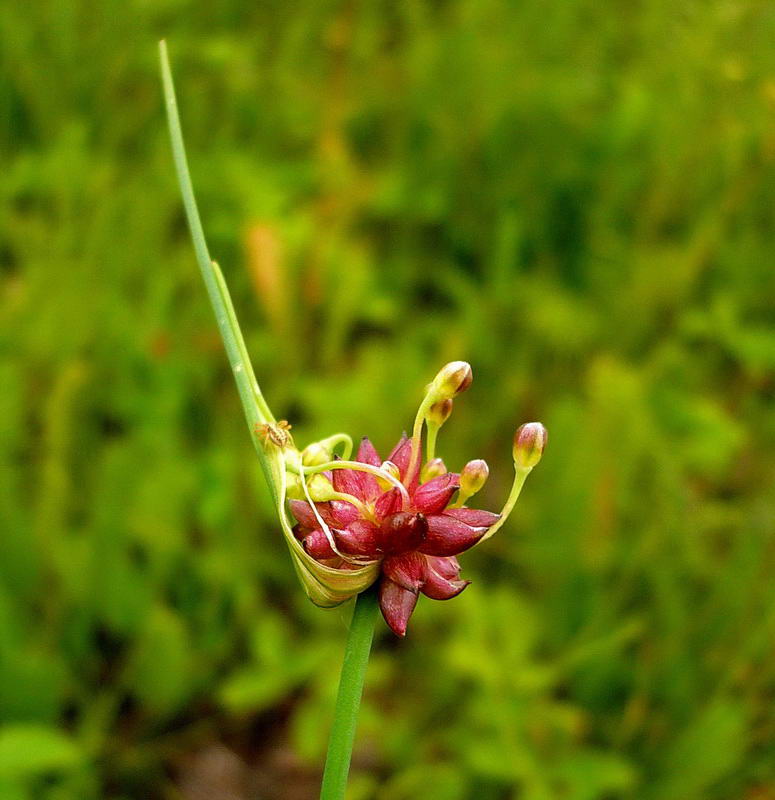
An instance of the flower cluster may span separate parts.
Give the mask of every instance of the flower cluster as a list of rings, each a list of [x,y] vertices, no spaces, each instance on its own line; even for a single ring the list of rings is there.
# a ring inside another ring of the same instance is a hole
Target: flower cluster
[[[354,460],[333,455],[332,441],[317,443],[303,450],[297,470],[296,495],[289,500],[290,510],[297,523],[292,530],[307,555],[326,568],[343,571],[357,570],[367,565],[378,565],[379,603],[386,622],[396,634],[403,637],[420,593],[437,600],[451,599],[463,591],[470,582],[461,579],[457,556],[492,535],[501,526],[512,509],[527,474],[540,458],[546,443],[546,429],[538,422],[521,426],[514,438],[515,481],[510,496],[500,514],[468,507],[467,501],[482,488],[488,476],[488,467],[482,459],[468,462],[459,473],[449,472],[441,459],[435,457],[436,435],[452,411],[453,399],[471,384],[471,367],[464,362],[453,362],[442,369],[428,388],[417,415],[412,436],[404,435],[383,462],[368,437],[362,440]],[[427,427],[426,456],[424,466],[421,462],[423,424]]]

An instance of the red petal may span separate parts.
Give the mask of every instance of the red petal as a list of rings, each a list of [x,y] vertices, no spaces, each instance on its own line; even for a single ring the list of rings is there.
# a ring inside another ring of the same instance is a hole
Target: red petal
[[[382,571],[388,578],[403,588],[416,593],[424,583],[427,563],[425,557],[415,551],[409,553],[385,558],[382,563]]]
[[[460,485],[459,480],[460,476],[456,473],[447,473],[430,480],[417,488],[413,495],[412,502],[415,509],[426,514],[436,514],[446,508],[453,495]]]
[[[459,579],[460,566],[455,556],[445,557],[424,556],[426,560],[425,581],[420,591],[432,599],[441,600],[451,599],[461,593],[470,582]]]
[[[452,556],[464,551],[474,545],[483,535],[487,531],[484,527],[475,528],[446,515],[435,515],[427,517],[428,529],[425,541],[417,548],[423,553],[435,556]]]
[[[333,474],[332,483],[335,491],[352,495],[358,499],[365,500],[366,483],[364,479],[365,473],[360,472],[350,469],[334,469]]]
[[[356,459],[357,461],[379,467],[382,462],[376,450],[368,437],[363,437],[359,447]]]
[[[379,530],[375,524],[363,519],[353,521],[345,530],[335,530],[334,534],[339,548],[343,553],[374,558],[381,554],[378,549]]]
[[[399,469],[399,476],[402,481],[407,486],[406,473],[411,456],[412,444],[412,439],[407,437],[405,432],[387,459],[395,464]],[[419,458],[418,460],[418,468],[414,471],[416,472],[411,482],[412,488],[417,484],[419,477]]]
[[[383,490],[380,486],[376,477],[365,472],[361,473],[363,489],[362,491],[364,499],[368,502],[372,502],[379,497]]]
[[[379,529],[379,543],[381,551],[386,554],[398,554],[418,549],[425,539],[427,531],[427,521],[423,515],[407,512],[397,512],[385,518],[382,522]]]
[[[379,602],[384,619],[394,633],[401,637],[405,636],[408,621],[415,607],[418,598],[416,593],[406,590],[388,578],[383,576],[380,584],[379,595]]]
[[[408,465],[411,453],[411,442],[406,433],[403,433],[401,438],[391,452],[387,459],[396,465],[403,476],[403,472]]]
[[[329,512],[328,516],[321,514],[328,525],[340,528],[345,527],[360,517],[360,513],[356,507],[350,503],[342,501],[334,500],[327,504]]]
[[[374,507],[374,513],[377,520],[380,521],[385,517],[400,510],[402,500],[400,491],[396,488],[382,494],[376,501]]]
[[[344,527],[360,516],[359,511],[352,504],[340,501],[332,501],[324,503],[316,503],[315,507],[320,516],[327,525],[335,527]],[[302,527],[310,529],[319,528],[320,524],[310,504],[304,501],[294,500],[289,500],[290,510]]]
[[[484,510],[474,509],[465,507],[461,508],[445,509],[444,514],[454,518],[473,527],[481,527],[488,528],[496,522],[500,517],[500,515]]]
[[[470,583],[470,581],[464,580],[448,580],[429,569],[427,578],[421,589],[422,593],[432,599],[439,600],[448,600],[460,594]]]
[[[289,505],[292,514],[302,527],[311,529],[319,526],[319,523],[309,503],[299,500],[290,500]]]
[[[460,565],[456,557],[452,556],[446,557],[426,556],[429,569],[432,569],[443,577],[449,580],[455,580],[459,578],[460,569]]]
[[[337,557],[330,544],[324,532],[320,528],[310,532],[303,540],[302,544],[305,550],[312,558],[318,559],[325,559]]]

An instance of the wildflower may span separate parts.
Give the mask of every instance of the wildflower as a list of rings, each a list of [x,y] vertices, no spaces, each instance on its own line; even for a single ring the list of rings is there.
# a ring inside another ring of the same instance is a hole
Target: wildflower
[[[454,362],[443,369],[428,387],[411,436],[404,434],[384,462],[368,438],[362,438],[355,460],[335,457],[323,462],[320,448],[315,448],[315,464],[303,464],[298,468],[306,499],[289,499],[289,508],[297,523],[292,529],[305,554],[323,567],[344,573],[378,565],[379,603],[386,622],[396,634],[403,637],[420,593],[437,600],[447,600],[460,594],[470,582],[461,578],[457,556],[490,536],[502,525],[514,504],[526,476],[540,458],[546,433],[539,422],[515,438],[515,459],[516,477],[509,499],[500,514],[465,506],[465,502],[484,485],[490,470],[480,458],[468,463],[460,473],[448,472],[442,460],[434,456],[435,436],[428,438],[425,466],[420,466],[422,424],[436,431],[451,409],[451,398],[466,389],[471,383],[471,367],[464,362]],[[443,420],[439,420],[439,404],[447,404]]]

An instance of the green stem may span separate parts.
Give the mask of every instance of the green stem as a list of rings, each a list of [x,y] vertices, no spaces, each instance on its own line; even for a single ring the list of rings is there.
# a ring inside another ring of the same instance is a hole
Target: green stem
[[[426,441],[426,462],[432,461],[435,457],[435,453],[437,437],[440,427],[438,424],[432,423],[430,421],[426,421],[427,438]]]
[[[322,440],[317,443],[333,450],[339,443],[344,445],[341,458],[345,460],[349,459],[352,453],[353,447],[353,439],[347,434],[343,433],[339,433]]]
[[[321,789],[320,800],[343,800],[345,794],[366,669],[372,642],[377,608],[377,591],[373,586],[357,596],[345,650],[333,722]]]
[[[421,439],[422,427],[426,420],[426,416],[432,404],[433,398],[432,394],[426,394],[417,412],[413,427],[412,438],[412,444],[409,463],[406,470],[405,477],[406,484],[410,485],[419,466],[420,455],[421,451]]]
[[[532,471],[532,467],[528,468],[515,467],[515,477],[509,495],[505,504],[500,513],[498,521],[488,529],[487,533],[477,542],[477,546],[491,537],[507,520],[514,508],[528,475]]]

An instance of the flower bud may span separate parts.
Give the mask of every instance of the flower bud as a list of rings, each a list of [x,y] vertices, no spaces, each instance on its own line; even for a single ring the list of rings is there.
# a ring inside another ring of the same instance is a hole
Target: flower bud
[[[422,469],[421,474],[421,483],[425,483],[443,474],[447,473],[447,469],[442,459],[440,458],[434,458],[426,463]]]
[[[471,366],[465,361],[453,361],[444,366],[435,377],[431,385],[431,391],[438,402],[446,399],[450,399],[465,391],[471,384],[473,378]]]
[[[453,494],[460,488],[459,475],[455,473],[446,473],[418,487],[413,496],[413,505],[416,510],[428,515],[441,513],[449,503]]]
[[[324,502],[331,499],[334,488],[330,480],[325,474],[320,473],[312,476],[307,482],[307,486],[311,499],[316,502]]]
[[[400,469],[395,463],[389,460],[386,460],[381,464],[380,469],[400,481]],[[395,484],[381,477],[376,477],[382,491],[386,491],[392,488]]]
[[[433,424],[438,428],[442,426],[447,420],[451,414],[453,409],[453,401],[450,397],[435,403],[431,406],[426,417],[429,424]]]
[[[288,472],[286,474],[286,496],[292,500],[304,500],[306,499],[299,475]]]
[[[466,464],[460,474],[460,492],[466,499],[481,490],[488,478],[489,474],[489,469],[487,463],[481,459],[477,459],[471,461]]]
[[[372,558],[378,557],[378,540],[379,532],[376,525],[366,520],[356,518],[347,528],[333,531],[341,552],[351,555]]]
[[[318,466],[332,460],[332,454],[331,450],[319,442],[315,442],[307,446],[302,452],[302,463],[306,466]]]
[[[315,529],[308,534],[302,541],[302,545],[307,554],[316,559],[324,559],[333,558],[337,555],[332,548],[326,534],[320,529]]]
[[[518,468],[527,469],[532,469],[540,460],[547,442],[548,434],[546,428],[539,422],[521,424],[514,436],[513,455],[515,464]]]
[[[428,523],[425,516],[421,513],[397,512],[384,519],[379,530],[379,550],[384,554],[397,554],[411,551],[417,549],[423,542],[428,532]]]

